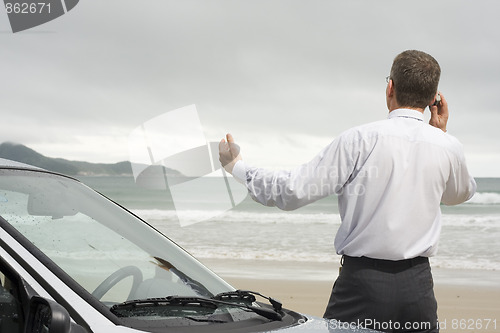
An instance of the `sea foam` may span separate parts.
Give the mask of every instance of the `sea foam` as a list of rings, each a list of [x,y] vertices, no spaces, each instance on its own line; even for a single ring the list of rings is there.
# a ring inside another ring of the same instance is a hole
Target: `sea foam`
[[[490,192],[478,192],[474,194],[474,195],[471,199],[466,202],[466,204],[482,204],[487,205],[496,204],[500,204],[500,193]]]

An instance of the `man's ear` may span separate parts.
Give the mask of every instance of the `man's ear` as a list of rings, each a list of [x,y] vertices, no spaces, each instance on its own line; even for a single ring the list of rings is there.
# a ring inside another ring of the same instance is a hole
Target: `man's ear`
[[[393,82],[394,81],[390,80],[389,81],[386,88],[386,100],[388,109],[391,111],[399,107],[397,103],[396,97],[396,93]]]
[[[387,85],[386,92],[386,97],[391,98],[393,98],[395,93],[394,88],[394,87],[393,83],[392,78]]]

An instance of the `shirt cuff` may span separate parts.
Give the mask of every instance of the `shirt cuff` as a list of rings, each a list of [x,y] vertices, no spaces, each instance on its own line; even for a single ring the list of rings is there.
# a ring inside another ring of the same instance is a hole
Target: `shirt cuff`
[[[246,184],[246,167],[245,163],[241,160],[240,160],[236,162],[233,168],[232,173],[233,177],[239,182],[243,184]]]

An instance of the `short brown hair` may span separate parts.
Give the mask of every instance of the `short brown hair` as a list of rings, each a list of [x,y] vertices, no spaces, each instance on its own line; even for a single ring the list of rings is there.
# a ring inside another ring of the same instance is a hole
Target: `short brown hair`
[[[393,62],[390,75],[393,82],[396,95],[396,100],[399,105],[403,107],[413,107],[424,108],[431,103],[437,91],[441,72],[438,62],[430,55],[424,52],[415,50],[408,50],[397,55]]]

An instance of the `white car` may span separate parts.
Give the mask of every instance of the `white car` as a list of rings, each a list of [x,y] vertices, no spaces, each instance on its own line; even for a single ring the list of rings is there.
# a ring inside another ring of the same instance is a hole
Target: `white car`
[[[161,233],[127,210],[76,180],[69,177],[0,158],[0,333],[45,332],[98,333],[133,332],[328,332],[347,329],[335,322],[300,314],[284,308],[278,301],[255,292],[236,290]]]

